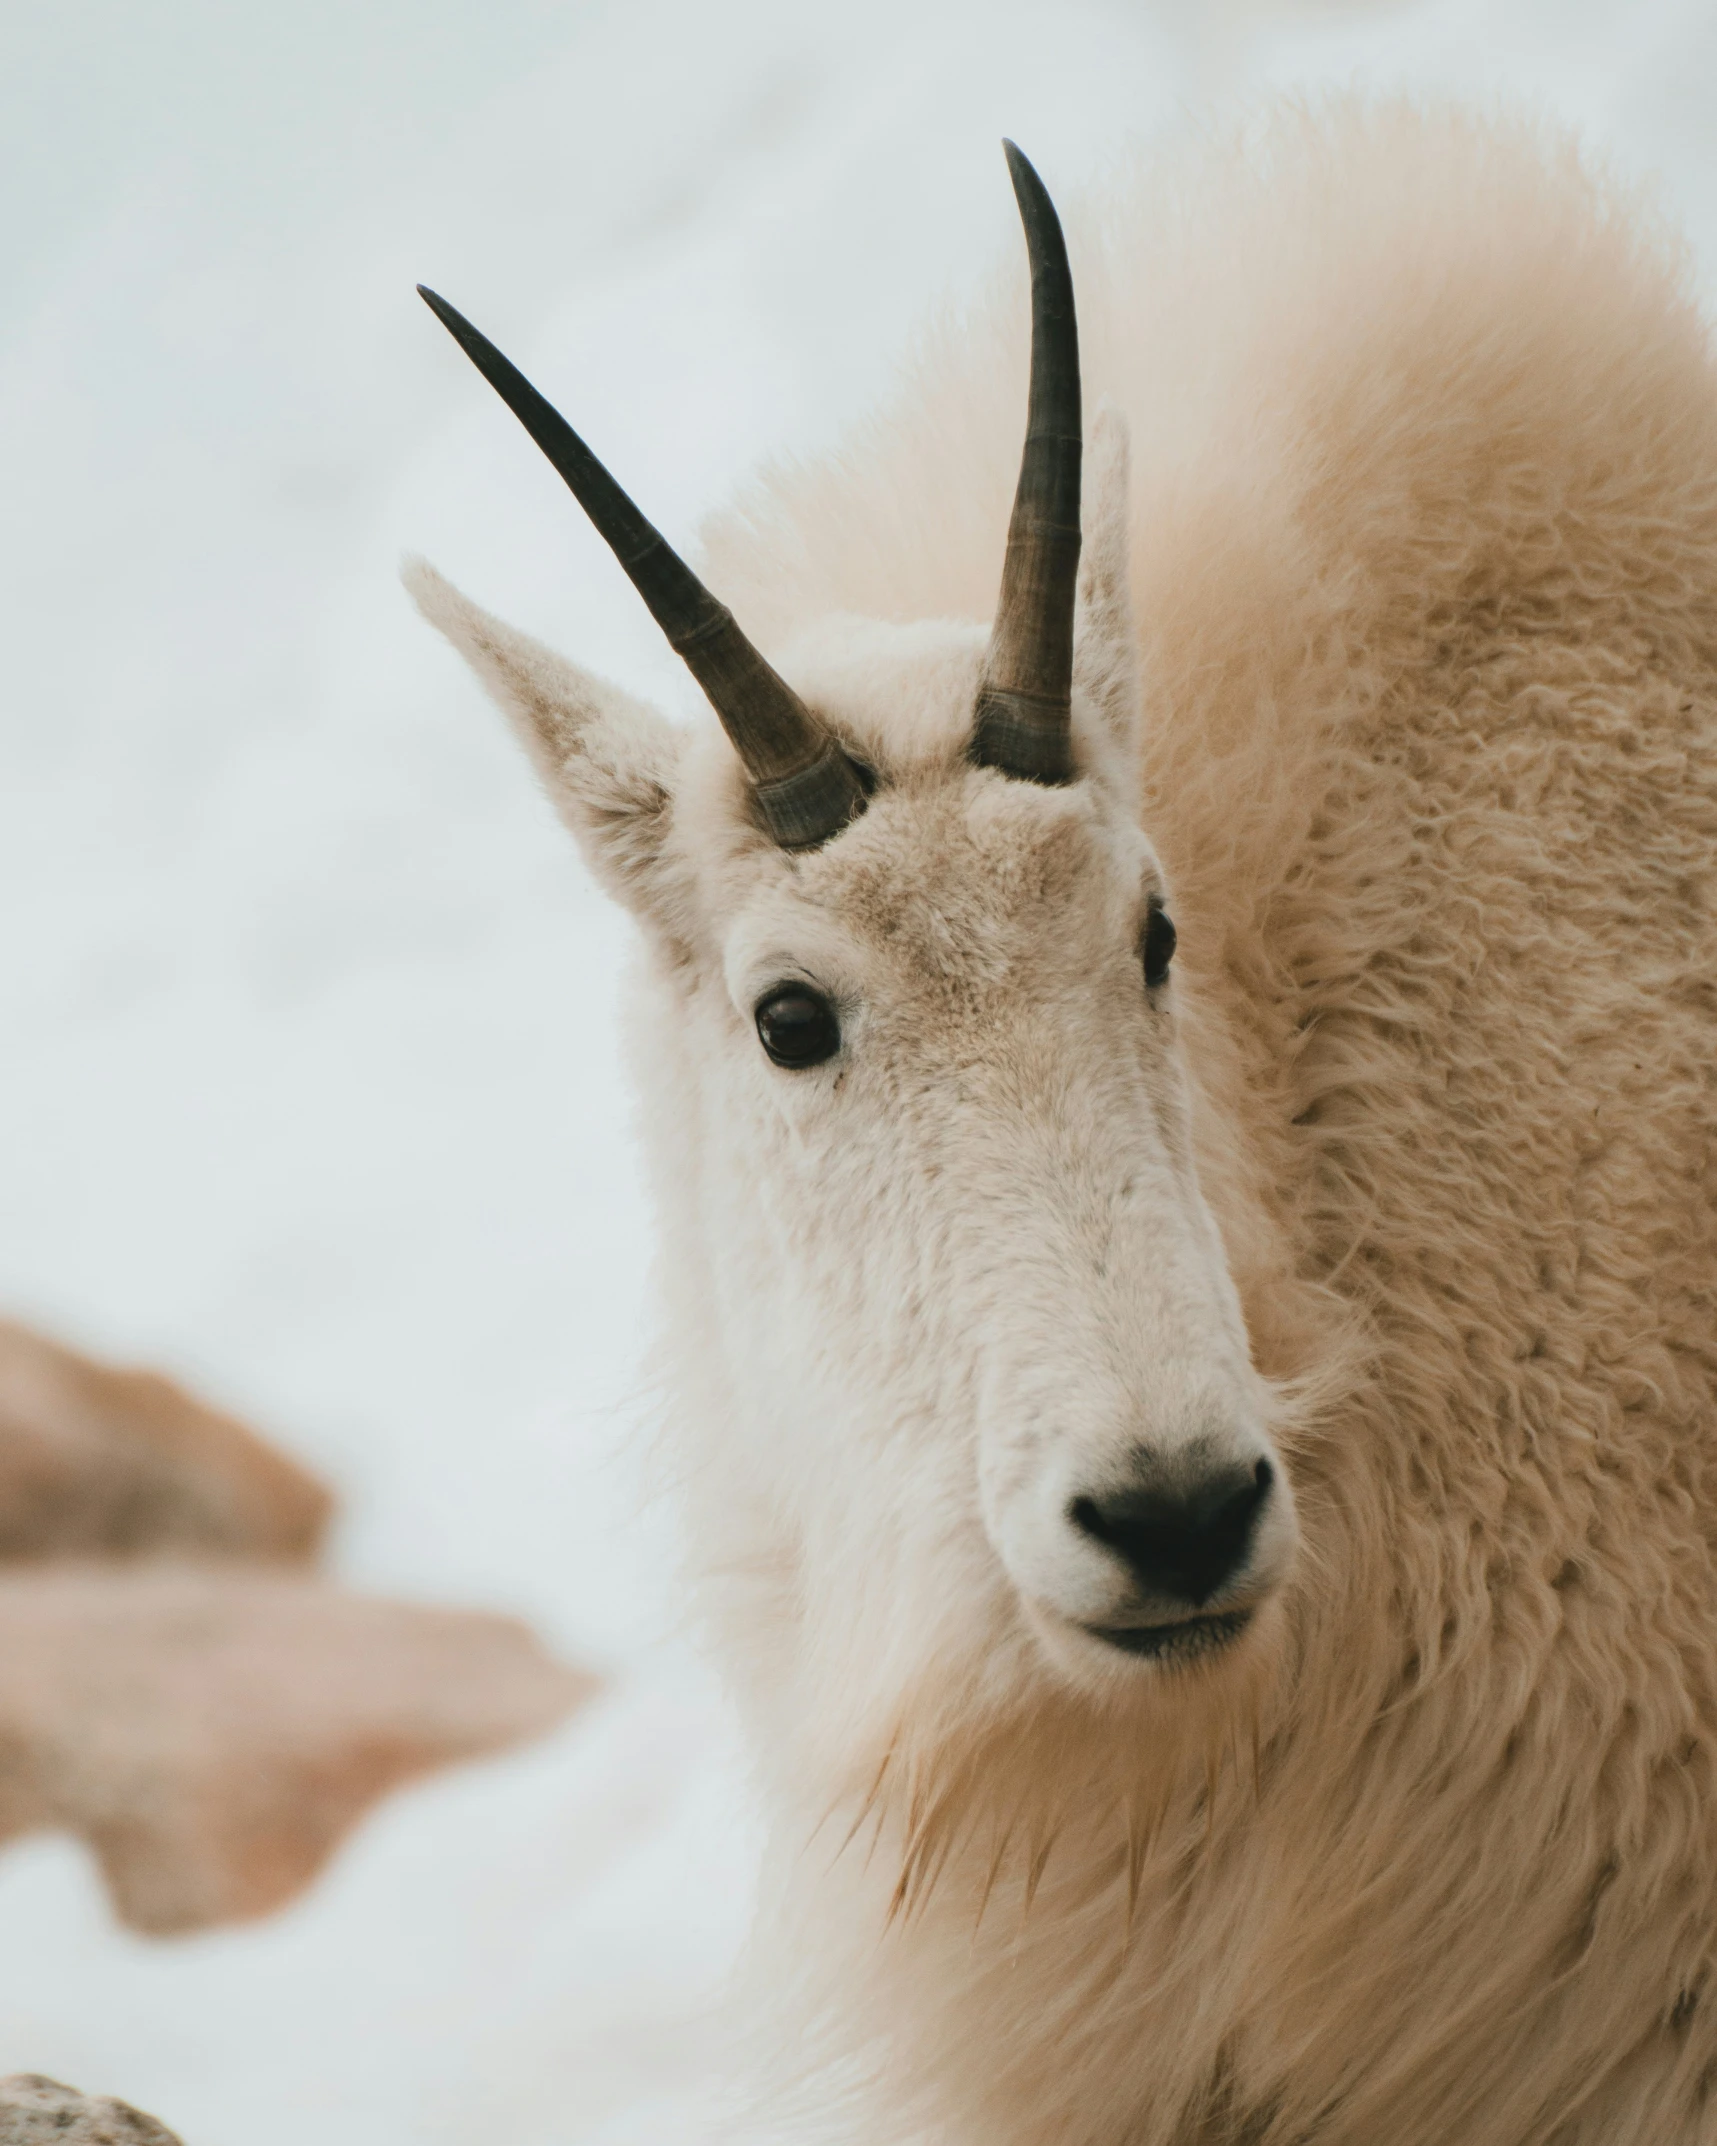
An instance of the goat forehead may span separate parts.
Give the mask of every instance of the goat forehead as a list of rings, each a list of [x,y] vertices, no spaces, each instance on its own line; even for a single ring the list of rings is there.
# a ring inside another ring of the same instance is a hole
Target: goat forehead
[[[1085,784],[1057,790],[1014,782],[988,771],[963,770],[940,779],[880,794],[863,820],[810,861],[797,878],[796,896],[867,947],[928,978],[1001,976],[1046,955],[1076,958],[1075,949],[1122,934],[1137,900],[1147,857],[1142,840],[1110,827]]]

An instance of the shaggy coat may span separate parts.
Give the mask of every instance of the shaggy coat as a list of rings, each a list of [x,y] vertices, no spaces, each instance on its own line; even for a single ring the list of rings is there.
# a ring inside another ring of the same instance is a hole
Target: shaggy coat
[[[822,1513],[787,1415],[773,1461],[726,1366],[776,1344],[706,1249],[727,1231],[748,1277],[744,1186],[721,1170],[719,1116],[671,1038],[700,956],[687,875],[659,879],[663,816],[718,877],[715,776],[690,779],[657,740],[653,775],[570,773],[594,691],[425,581],[420,594],[512,705],[608,880],[644,915],[653,955],[639,1019],[694,1536],[776,1816],[760,1960],[830,2123],[875,2146],[1684,2146],[1717,2138],[1717,1543],[1717,371],[1672,246],[1565,146],[1518,125],[1351,110],[1282,120],[1189,171],[1135,173],[1104,217],[1069,217],[1089,391],[1131,422],[1135,462],[1125,511],[1118,417],[1101,427],[1088,544],[1082,722],[1139,667],[1139,811],[1181,931],[1174,989],[1195,1163],[1296,1500],[1301,1545],[1269,1631],[1229,1656],[1102,1690],[1024,1666],[977,1534],[919,1524],[956,1479],[880,1433],[841,1515]],[[965,707],[980,637],[912,621],[984,620],[992,608],[1024,400],[1019,287],[933,337],[900,404],[826,465],[780,473],[711,536],[709,579],[812,699],[884,760],[941,665]],[[977,929],[949,891],[894,911],[848,860],[842,898],[876,938]],[[855,1326],[886,1194],[827,1174],[828,1198],[845,1199]],[[909,1285],[923,1355],[938,1347],[935,1244]],[[894,1391],[899,1337],[871,1313],[877,1392]],[[1050,837],[1007,832],[1059,901]],[[817,1139],[808,1104],[775,1138]],[[884,644],[837,613],[905,628]]]

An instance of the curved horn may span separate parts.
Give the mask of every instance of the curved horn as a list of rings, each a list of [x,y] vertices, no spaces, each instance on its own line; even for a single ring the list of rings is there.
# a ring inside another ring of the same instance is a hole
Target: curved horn
[[[1062,230],[1050,197],[1031,164],[1011,140],[1003,143],[1027,241],[1032,283],[1032,340],[1027,432],[1009,532],[998,607],[976,705],[972,757],[1011,775],[1050,785],[1074,779],[1070,718],[1075,598],[1080,547],[1081,399],[1077,330],[1071,276]]]
[[[758,817],[775,841],[786,849],[821,845],[864,808],[867,793],[859,772],[832,736],[743,634],[731,615],[678,556],[574,431],[507,358],[451,305],[421,284],[418,292],[515,415],[567,484],[704,691],[750,775]]]

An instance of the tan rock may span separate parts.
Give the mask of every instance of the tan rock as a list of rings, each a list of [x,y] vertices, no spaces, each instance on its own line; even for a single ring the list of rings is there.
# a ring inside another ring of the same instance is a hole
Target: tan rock
[[[201,1402],[160,1374],[101,1365],[17,1324],[0,1320],[0,1560],[174,1552],[307,1561],[315,1556],[332,1510],[332,1495],[318,1480],[234,1419]]]
[[[50,1826],[79,1833],[94,1850],[120,1916],[138,1930],[167,1934],[257,1916],[281,1905],[308,1882],[361,1815],[382,1795],[414,1774],[543,1733],[592,1693],[596,1680],[553,1660],[524,1625],[504,1616],[389,1603],[281,1572],[142,1564],[37,1566],[0,1571],[0,1839]]]
[[[0,2146],[181,2146],[181,2142],[160,2123],[127,2104],[106,2097],[92,2098],[37,2074],[19,2074],[0,2080]]]

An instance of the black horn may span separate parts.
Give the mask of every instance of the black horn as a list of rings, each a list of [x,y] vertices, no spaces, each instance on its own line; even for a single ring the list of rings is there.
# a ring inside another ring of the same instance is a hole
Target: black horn
[[[751,777],[757,814],[774,841],[786,849],[811,848],[829,839],[864,807],[867,792],[861,775],[835,739],[744,635],[730,614],[672,549],[576,433],[509,360],[451,305],[421,284],[418,291],[560,474],[639,592],[658,624],[701,686]]]
[[[1031,269],[1032,337],[1027,431],[1009,532],[999,601],[976,706],[972,753],[977,762],[1041,784],[1063,784],[1074,778],[1070,718],[1074,619],[1079,554],[1082,439],[1079,353],[1071,274],[1059,219],[1039,176],[1010,140],[1004,146],[1025,233]]]

